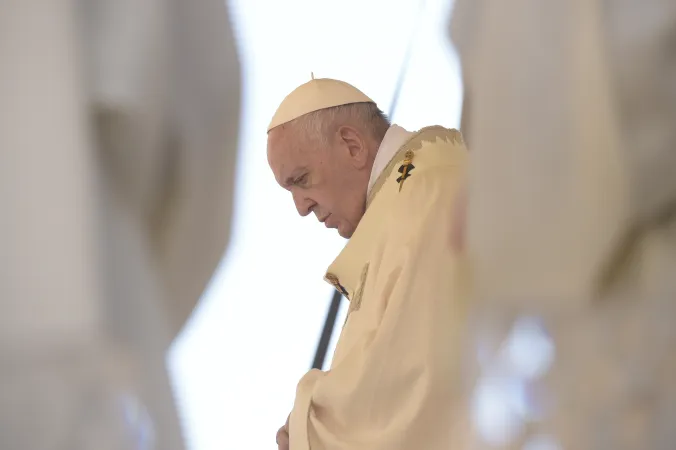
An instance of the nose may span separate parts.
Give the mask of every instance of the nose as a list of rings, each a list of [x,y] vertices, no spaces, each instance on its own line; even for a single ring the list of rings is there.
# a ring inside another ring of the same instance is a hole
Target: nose
[[[304,217],[308,215],[312,210],[316,204],[316,203],[297,192],[292,193],[295,205],[299,214]]]

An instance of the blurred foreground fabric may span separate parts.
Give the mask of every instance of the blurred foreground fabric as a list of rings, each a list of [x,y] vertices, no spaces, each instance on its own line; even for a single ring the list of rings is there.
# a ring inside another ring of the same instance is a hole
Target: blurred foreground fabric
[[[450,31],[461,56],[466,91],[465,130],[472,161],[469,191],[468,254],[473,271],[470,359],[476,448],[663,449],[674,447],[676,411],[676,277],[676,3],[669,0],[631,1],[571,0],[552,2],[533,1],[457,0]]]
[[[218,0],[85,1],[59,0],[47,2],[12,0],[3,2],[0,23],[0,243],[3,254],[0,260],[0,447],[10,450],[85,449],[182,449],[183,445],[165,362],[166,350],[190,314],[222,256],[228,240],[240,109],[240,69],[225,4]]]

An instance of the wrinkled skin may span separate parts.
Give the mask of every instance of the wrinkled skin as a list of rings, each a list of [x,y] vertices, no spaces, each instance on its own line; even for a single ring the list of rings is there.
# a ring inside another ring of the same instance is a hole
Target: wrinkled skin
[[[298,212],[302,217],[312,213],[329,228],[335,228],[342,237],[347,238],[351,237],[365,211],[366,195],[370,174],[379,143],[358,127],[345,125],[337,127],[324,139],[310,136],[294,129],[294,125],[283,125],[270,131],[268,135],[268,161],[278,183],[291,193]]]
[[[278,430],[276,437],[276,442],[278,446],[278,450],[289,450],[290,446],[289,439],[289,432],[288,428],[289,424],[289,419],[287,418],[285,425]]]

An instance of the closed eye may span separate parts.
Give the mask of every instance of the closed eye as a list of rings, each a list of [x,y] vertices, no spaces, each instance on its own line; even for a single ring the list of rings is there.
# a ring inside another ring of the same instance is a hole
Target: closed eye
[[[307,183],[309,178],[309,174],[307,173],[304,174],[294,180],[293,184],[300,187],[303,187],[308,184]]]

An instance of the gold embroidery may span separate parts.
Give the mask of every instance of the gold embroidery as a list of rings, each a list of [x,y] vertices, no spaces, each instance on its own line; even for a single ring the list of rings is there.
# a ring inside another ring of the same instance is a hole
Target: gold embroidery
[[[412,150],[408,150],[405,154],[405,158],[402,164],[399,169],[399,171],[402,175],[396,179],[399,185],[399,192],[402,189],[404,182],[410,175],[411,170],[415,168],[412,163],[413,158],[414,154]]]
[[[341,285],[337,276],[331,273],[326,273],[325,278],[330,284],[334,286],[335,289],[347,298],[349,299],[348,293],[345,288]]]
[[[353,298],[350,302],[350,306],[348,310],[348,317],[350,313],[351,313],[360,309],[362,299],[369,267],[369,263],[366,263],[362,271],[360,282],[359,286]]]
[[[439,139],[451,143],[463,145],[463,141],[461,133],[455,129],[449,129],[439,126],[424,127],[416,133],[406,142],[402,146],[378,177],[370,191],[367,198],[367,209],[398,163],[404,159],[407,152],[411,151],[415,152],[421,148],[425,142],[435,142]]]

